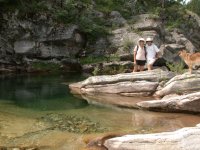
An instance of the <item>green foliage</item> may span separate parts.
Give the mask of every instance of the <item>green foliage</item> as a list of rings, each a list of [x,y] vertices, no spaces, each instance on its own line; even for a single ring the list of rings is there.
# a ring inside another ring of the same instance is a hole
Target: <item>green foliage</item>
[[[79,19],[79,21],[77,23],[80,27],[82,31],[83,31],[89,35],[89,41],[92,42],[98,37],[102,37],[108,35],[108,30],[105,26],[105,20],[104,20],[100,18],[90,18],[85,16],[81,16]]]
[[[31,65],[32,68],[36,70],[42,71],[46,72],[45,71],[55,72],[53,73],[60,72],[61,71],[60,66],[59,64],[48,62],[49,63],[41,62],[33,62]]]
[[[187,7],[188,9],[198,14],[199,16],[200,14],[200,1],[198,0],[192,0],[188,3]]]
[[[135,42],[129,39],[125,39],[123,45],[123,49],[128,52],[131,53],[133,53],[132,50],[134,46],[136,43],[133,43]]]
[[[98,66],[96,66],[93,71],[92,74],[95,76],[99,75],[100,70]]]
[[[174,5],[165,10],[165,12],[168,16],[167,23],[168,28],[170,26],[174,28],[181,27],[179,26],[186,23],[186,21],[184,19],[184,14],[185,16],[186,12],[184,8],[185,7],[179,7],[179,5]]]
[[[33,13],[43,12],[48,10],[47,6],[45,1],[33,0],[0,0],[0,8],[1,6],[4,11],[15,11],[17,8],[20,12],[20,13],[24,14]]]
[[[156,14],[162,18],[163,14],[168,17],[167,22],[167,26],[172,29],[181,25],[185,20],[183,19],[184,11],[184,6],[180,3],[184,0],[165,0],[164,9],[162,6],[162,0],[137,0],[137,3],[133,0],[95,0],[94,2],[91,0],[47,0],[0,0],[0,11],[14,11],[18,9],[22,19],[25,16],[31,18],[30,16],[43,13],[48,14],[48,16],[52,18],[55,23],[60,23],[68,25],[69,24],[76,24],[80,26],[81,30],[87,34],[89,42],[93,42],[99,37],[106,36],[109,34],[109,30],[115,27],[109,25],[107,20],[111,11],[119,11],[125,19],[130,19],[129,23],[133,24],[135,20],[131,20],[131,15],[136,15],[142,13],[152,13]],[[199,5],[198,0],[192,0],[192,2],[188,4],[188,8],[192,10],[198,11]],[[99,17],[94,15],[96,10],[104,13],[104,17]]]
[[[93,72],[92,73],[94,76],[99,75],[113,75],[121,73],[124,73],[130,68],[126,67],[120,65],[118,66],[105,66],[101,68],[98,66],[95,67]]]
[[[116,55],[111,55],[107,57],[103,56],[99,57],[97,57],[92,56],[81,58],[80,61],[81,64],[88,64],[101,63],[107,61],[107,62],[112,61],[119,61],[119,57]]]
[[[177,73],[175,74],[180,74],[184,73],[184,63],[180,62],[182,63],[171,63],[167,62],[166,64],[167,66],[170,70],[171,71]]]
[[[97,57],[90,56],[82,58],[80,60],[81,65],[82,64],[90,64],[103,62],[108,60],[108,58],[106,57]]]
[[[126,1],[122,0],[95,0],[96,6],[95,4],[95,8],[99,11],[103,12],[103,13],[108,14],[112,11],[115,10],[115,11],[119,11],[122,15],[122,16],[126,18],[130,18],[131,14],[131,11],[129,5],[128,6],[124,5],[126,4]]]

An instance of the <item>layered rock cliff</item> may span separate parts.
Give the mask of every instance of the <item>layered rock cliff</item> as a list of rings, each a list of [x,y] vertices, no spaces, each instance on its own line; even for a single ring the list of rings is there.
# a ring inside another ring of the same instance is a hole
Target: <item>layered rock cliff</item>
[[[138,12],[131,11],[137,6],[132,2],[116,2],[116,4],[112,3],[110,10],[106,11],[102,8],[108,8],[98,1],[74,3],[66,4],[61,1],[50,1],[42,5],[41,2],[37,2],[37,7],[44,7],[41,12],[39,8],[34,11],[27,11],[24,13],[17,5],[11,12],[9,9],[1,10],[0,21],[0,57],[1,71],[5,71],[6,69],[10,69],[27,71],[32,62],[36,62],[40,61],[49,63],[50,62],[61,64],[62,60],[67,58],[67,61],[64,61],[67,69],[72,71],[73,67],[67,67],[73,64],[78,64],[78,61],[81,56],[88,57],[108,57],[113,54],[120,58],[120,61],[132,61],[132,52],[133,46],[137,44],[137,40],[141,37],[153,37],[155,42],[161,49],[163,54],[163,58],[156,62],[157,65],[165,65],[165,62],[179,62],[180,58],[177,56],[177,52],[182,49],[186,49],[190,52],[198,51],[200,47],[199,44],[200,39],[199,34],[200,29],[199,20],[199,16],[191,12],[183,12],[181,20],[187,22],[172,26],[168,24],[171,20],[166,18],[173,17],[169,15],[164,17],[160,14],[145,14],[146,12],[142,9]],[[117,3],[123,4],[120,10],[118,6],[114,7]],[[81,69],[81,67],[76,67],[77,71]],[[24,7],[28,9],[29,7],[25,5]],[[70,10],[68,10],[68,5],[70,5]],[[90,72],[94,71],[93,67]],[[54,17],[56,13],[57,18]]]

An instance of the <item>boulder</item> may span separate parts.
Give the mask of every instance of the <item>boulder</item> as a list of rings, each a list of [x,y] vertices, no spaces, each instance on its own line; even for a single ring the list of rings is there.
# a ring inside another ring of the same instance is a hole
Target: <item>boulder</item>
[[[200,73],[197,72],[196,74],[191,74],[187,73],[180,75],[178,75],[173,78],[166,83],[162,89],[157,91],[155,94],[156,95],[160,97],[162,97],[166,95],[172,94],[176,94],[191,93],[195,91],[199,91],[200,89]]]
[[[155,19],[159,17],[158,16],[149,14],[142,14],[140,15],[132,17],[134,18],[132,19],[137,20],[133,27],[134,27],[134,29],[142,31],[154,30],[160,33],[160,29],[161,23],[158,19]]]
[[[114,26],[120,27],[126,24],[127,22],[118,11],[112,11],[110,14],[110,21],[113,27]]]
[[[178,52],[181,50],[185,49],[185,46],[184,45],[176,44],[166,44],[162,51],[163,51],[162,54],[163,52],[163,56],[162,56],[165,61],[173,63],[173,62],[177,62],[177,63],[182,61],[180,57],[178,56]]]
[[[60,27],[56,29],[53,26],[50,31],[47,32],[46,30],[48,30],[48,27],[44,27],[41,29],[39,30],[45,30],[40,32],[43,33],[45,34],[37,40],[40,42],[38,48],[41,52],[40,58],[52,58],[69,57],[73,57],[77,55],[81,50],[85,42],[85,38],[83,34],[81,33],[76,25],[72,25],[68,27]]]
[[[70,89],[75,93],[77,92],[78,94],[83,93],[107,93],[111,94],[116,93],[114,94],[134,95],[141,95],[141,93],[154,93],[159,83],[159,81],[169,79],[173,77],[175,75],[171,72],[165,71],[163,71],[160,69],[154,69],[156,70],[140,72],[132,73],[126,73],[114,75],[110,75],[96,76],[90,77],[87,79],[81,82],[72,84],[69,85]]]
[[[166,47],[165,48],[172,52],[173,54],[173,52],[177,52],[184,49],[186,47],[184,45],[176,44],[168,44],[164,46]]]
[[[173,132],[167,132],[151,134],[146,134],[130,135],[126,135],[121,137],[113,138],[108,140],[103,144],[110,150],[134,150],[132,149],[141,150],[151,150],[149,149],[156,150],[165,150],[163,149],[172,150],[199,150],[200,148],[200,124],[195,127],[184,128]]]
[[[193,53],[197,50],[195,46],[193,45],[191,41],[186,38],[184,34],[180,33],[175,30],[172,32],[171,33],[171,34],[173,38],[177,44],[184,45],[186,50],[191,53]]]
[[[134,93],[136,94],[141,92],[145,93],[143,92],[153,93],[156,89],[158,85],[158,82],[144,81],[134,81],[136,82],[130,81],[125,81],[127,82],[122,82],[110,84],[96,85],[88,85],[83,88],[81,88],[81,92],[84,93],[102,93],[115,94],[130,93]]]
[[[16,41],[14,44],[14,51],[16,54],[29,55],[36,55],[40,53],[36,50],[36,42],[34,41],[27,40],[23,40],[21,41]]]
[[[137,106],[142,109],[145,109],[155,111],[173,112],[187,112],[198,113],[200,112],[199,108],[200,106],[200,92],[196,92],[196,93],[189,94],[180,96],[176,96],[167,98],[160,100],[147,101],[138,103]]]
[[[187,10],[187,14],[191,16],[190,20],[187,20],[193,25],[192,29],[190,25],[188,28],[185,28],[186,32],[185,32],[186,34],[189,38],[192,43],[197,49],[198,52],[200,48],[199,42],[200,44],[200,34],[199,36],[200,28],[200,19],[199,15],[198,15],[193,12]]]
[[[134,32],[130,32],[130,27],[126,26],[124,27],[123,27],[116,29],[112,31],[112,35],[108,37],[109,42],[111,43],[111,47],[115,47],[119,48],[125,46],[123,45],[130,41],[134,44],[138,44],[137,43],[140,37],[140,35]]]
[[[148,30],[150,31],[145,31],[141,32],[143,38],[145,38],[145,39],[149,37],[153,38],[154,41],[153,42],[159,47],[160,47],[162,42],[160,36],[160,35],[157,31],[153,30]]]
[[[129,73],[119,74],[110,76],[108,75],[100,76],[96,76],[90,77],[84,81],[82,83],[82,87],[84,87],[90,85],[108,84],[116,83],[120,82],[129,81],[139,81],[144,80],[148,81],[157,82],[160,80],[165,79],[169,79],[173,77],[174,75],[174,73],[166,71],[162,71],[161,69],[155,69],[157,70],[147,71],[139,72]]]
[[[56,42],[48,43],[41,43],[39,48],[41,52],[41,53],[38,57],[38,58],[45,59],[60,58],[66,57],[70,57],[70,52],[68,51],[70,51],[67,46],[66,43],[67,42],[62,41],[64,42],[60,42],[61,45],[58,45],[54,43]],[[70,49],[73,50],[73,49],[74,48]]]

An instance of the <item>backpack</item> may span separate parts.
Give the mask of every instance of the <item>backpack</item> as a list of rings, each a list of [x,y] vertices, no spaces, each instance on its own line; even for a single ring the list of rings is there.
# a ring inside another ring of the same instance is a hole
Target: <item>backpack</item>
[[[146,46],[144,46],[145,54],[145,58],[147,58],[147,55]],[[139,47],[139,46],[137,44],[136,52],[136,56],[138,51]]]

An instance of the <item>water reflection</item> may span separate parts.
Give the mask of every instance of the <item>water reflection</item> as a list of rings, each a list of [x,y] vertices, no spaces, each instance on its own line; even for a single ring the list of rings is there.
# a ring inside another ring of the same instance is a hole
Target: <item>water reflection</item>
[[[74,75],[72,76],[41,76],[20,75],[16,76],[0,76],[0,100],[8,100],[13,102],[18,106],[28,108],[44,110],[50,110],[71,109],[86,107],[87,106],[87,102],[74,97],[68,92],[69,90],[66,85],[63,85],[62,82],[70,79],[70,81],[73,79]]]
[[[116,111],[115,113],[106,115],[106,112],[104,112],[104,119],[106,120],[110,120],[109,124],[115,125],[113,124],[117,124],[119,131],[124,129],[125,127],[129,127],[129,132],[134,133],[134,132],[139,133],[151,132],[168,131],[174,131],[174,130],[188,126],[193,126],[199,123],[200,119],[199,115],[184,114],[178,113],[167,113],[153,112],[134,109],[125,109],[120,107],[135,108],[135,103],[147,100],[152,100],[152,98],[150,97],[126,97],[118,95],[112,94],[94,94],[90,93],[90,94],[79,95],[83,98],[88,101],[89,104],[96,105],[104,107],[108,107],[108,109],[111,109]]]

